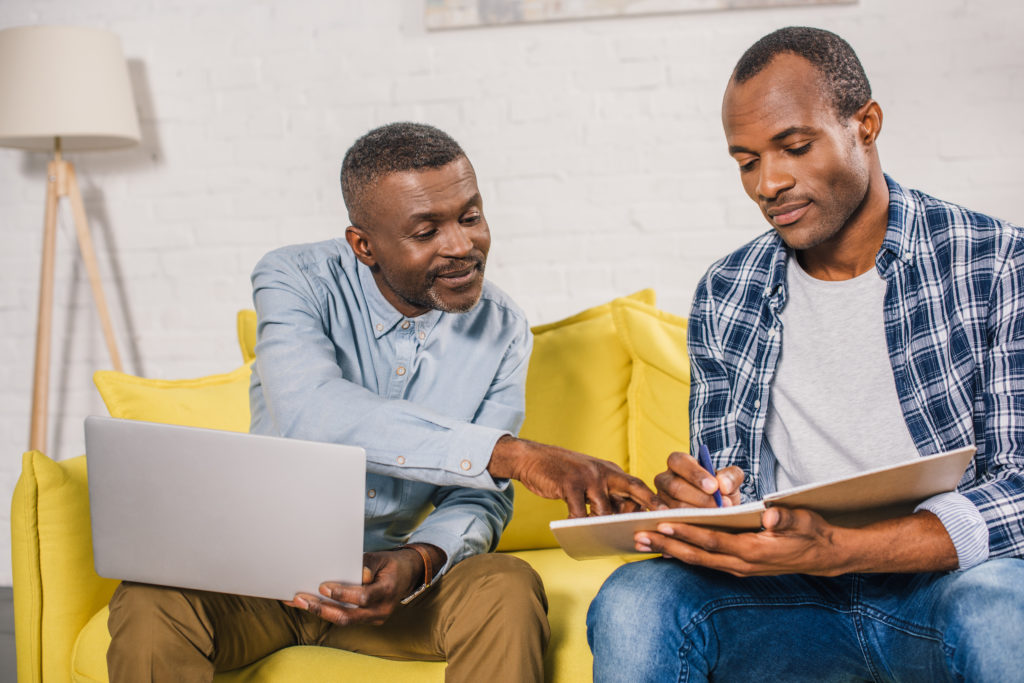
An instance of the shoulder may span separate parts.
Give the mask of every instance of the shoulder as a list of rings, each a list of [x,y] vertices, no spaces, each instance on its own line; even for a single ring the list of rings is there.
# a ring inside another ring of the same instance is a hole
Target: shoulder
[[[491,281],[485,280],[479,302],[470,314],[489,320],[515,331],[521,335],[529,332],[528,320],[524,312],[510,296]]]
[[[319,242],[290,245],[274,249],[262,257],[254,269],[254,274],[266,271],[287,271],[306,272],[322,270],[327,271],[338,268],[351,269],[355,264],[354,256],[343,239],[338,238]]]
[[[1024,249],[1024,229],[1011,223],[948,201],[942,200],[918,190],[902,188],[890,180],[890,209],[892,213],[905,212],[904,221],[918,225],[917,238],[934,246],[937,256],[947,256],[955,261],[964,259],[980,263],[992,259],[1011,257]]]

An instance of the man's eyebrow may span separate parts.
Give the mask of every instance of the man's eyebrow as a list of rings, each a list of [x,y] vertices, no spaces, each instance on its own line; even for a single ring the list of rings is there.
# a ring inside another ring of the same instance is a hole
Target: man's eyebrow
[[[424,221],[433,222],[444,218],[443,214],[435,212],[424,212],[414,214],[410,216],[410,221]],[[473,206],[481,204],[481,196],[478,191],[462,205],[459,210],[460,214]]]
[[[771,142],[778,142],[793,135],[802,134],[813,134],[817,130],[809,126],[793,126],[778,133],[771,138]]]
[[[816,132],[815,128],[808,126],[792,126],[776,134],[770,138],[770,142],[779,142],[791,136],[801,134],[810,135]],[[727,148],[730,155],[741,154],[757,154],[754,151],[739,145],[731,145]]]

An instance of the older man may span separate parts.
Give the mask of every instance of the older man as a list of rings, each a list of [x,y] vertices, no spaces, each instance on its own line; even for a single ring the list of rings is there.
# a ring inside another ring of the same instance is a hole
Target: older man
[[[772,508],[763,513],[760,532],[728,534],[683,524],[665,524],[635,537],[637,548],[667,556],[626,566],[610,578],[593,604],[588,618],[597,681],[1018,681],[1024,665],[1024,430],[1024,235],[1020,228],[905,188],[883,174],[876,144],[883,121],[860,62],[848,44],[831,32],[787,27],[760,39],[741,57],[725,90],[722,117],[729,150],[745,188],[773,229],[712,266],[697,289],[690,321],[692,446],[708,445],[718,472],[710,476],[687,454],[673,454],[656,482],[663,498],[678,506],[712,507],[716,491],[731,505],[775,491],[973,444],[978,453],[956,491],[925,500],[913,514],[859,528],[835,527],[810,510]]]
[[[539,578],[527,564],[513,557],[491,554],[512,511],[511,477],[540,495],[567,500],[571,516],[656,506],[655,494],[613,464],[583,455],[514,438],[524,414],[524,383],[532,342],[525,315],[505,294],[483,279],[490,238],[474,170],[459,144],[435,127],[396,123],[372,131],[353,144],[342,163],[341,184],[351,224],[342,239],[283,248],[266,255],[252,275],[259,328],[251,390],[252,432],[363,446],[367,453],[364,584],[322,583],[319,595],[299,594],[290,603],[124,583],[111,601],[109,668],[112,680],[210,680],[215,672],[241,667],[287,645],[312,644],[401,659],[447,660],[447,681],[541,681],[547,637],[546,601]],[[311,496],[333,496],[331,484],[311,473],[281,485],[305,487]]]

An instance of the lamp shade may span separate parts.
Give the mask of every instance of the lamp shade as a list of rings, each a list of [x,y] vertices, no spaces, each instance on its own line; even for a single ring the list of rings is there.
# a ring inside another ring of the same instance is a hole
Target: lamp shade
[[[127,67],[118,37],[107,31],[93,28],[62,26],[27,26],[0,30],[0,146],[53,151],[55,137],[60,137],[62,149],[70,151],[124,147],[135,144],[141,139]]]

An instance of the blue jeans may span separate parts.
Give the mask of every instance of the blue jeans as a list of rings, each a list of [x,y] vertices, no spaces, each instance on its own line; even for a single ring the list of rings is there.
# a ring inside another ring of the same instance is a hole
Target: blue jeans
[[[1024,559],[992,560],[965,572],[912,574],[852,574],[828,579],[801,575],[740,578],[662,558],[626,564],[609,577],[589,609],[587,638],[594,653],[594,683],[704,681],[786,682],[891,681],[918,682],[951,681],[1024,681]]]

